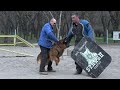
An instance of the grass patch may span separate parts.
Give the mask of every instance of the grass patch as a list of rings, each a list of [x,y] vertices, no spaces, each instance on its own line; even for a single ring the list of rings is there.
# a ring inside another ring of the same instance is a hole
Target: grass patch
[[[102,37],[96,37],[95,39],[97,44],[106,44],[106,42],[104,42],[104,38]],[[114,38],[108,38],[108,44],[111,44],[120,43],[120,40],[116,41],[112,39]],[[70,43],[70,45],[74,45],[75,43],[75,39],[73,37]]]

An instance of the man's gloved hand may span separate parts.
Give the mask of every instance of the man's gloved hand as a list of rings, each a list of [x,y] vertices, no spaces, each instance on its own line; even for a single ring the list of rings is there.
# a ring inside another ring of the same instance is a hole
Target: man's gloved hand
[[[63,40],[63,43],[66,44],[67,44],[67,38],[66,36]]]
[[[64,43],[67,47],[68,49],[69,45],[70,42],[68,42],[68,38],[66,37],[65,36],[63,44]]]

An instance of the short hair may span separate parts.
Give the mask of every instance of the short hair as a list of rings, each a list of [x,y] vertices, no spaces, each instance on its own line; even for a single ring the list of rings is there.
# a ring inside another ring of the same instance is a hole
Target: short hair
[[[72,13],[71,17],[72,16],[74,16],[74,15],[78,17],[79,17],[79,14],[77,13]]]

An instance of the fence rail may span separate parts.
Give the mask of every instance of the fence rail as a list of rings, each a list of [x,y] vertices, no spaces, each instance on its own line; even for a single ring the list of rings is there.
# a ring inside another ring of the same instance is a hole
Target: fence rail
[[[0,38],[13,38],[14,42],[12,44],[6,43],[0,43],[0,46],[11,46],[9,45],[15,46],[17,44],[23,43],[28,46],[31,47],[35,47],[35,46],[24,39],[17,35],[0,35]],[[20,41],[22,42],[17,42],[16,40],[18,39]]]

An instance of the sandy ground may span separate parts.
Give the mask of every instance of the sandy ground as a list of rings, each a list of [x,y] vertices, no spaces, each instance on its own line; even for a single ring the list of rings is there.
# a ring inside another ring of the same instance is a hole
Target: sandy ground
[[[36,62],[36,58],[40,50],[39,51],[39,47],[32,48],[28,47],[23,47],[15,46],[17,47],[11,46],[0,46],[0,48],[8,49],[12,51],[18,51],[16,52],[26,53],[34,55],[33,57],[14,57],[17,56],[21,56],[18,54],[2,51],[0,49],[0,79],[92,79],[91,76],[90,78],[84,70],[81,75],[74,75],[75,70],[75,66],[74,61],[67,53],[68,50],[72,50],[73,48],[72,46],[65,50],[63,57],[61,57],[61,61],[59,65],[57,67],[54,62],[53,64],[53,68],[58,72],[50,72],[49,75],[40,75],[38,71],[39,71],[39,66]],[[100,45],[107,53],[111,55],[112,59],[112,61],[110,65],[103,71],[101,75],[97,78],[95,79],[120,79],[120,53],[120,45]]]

